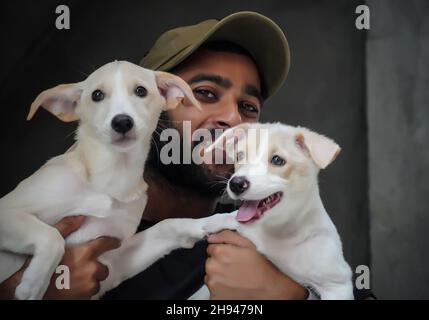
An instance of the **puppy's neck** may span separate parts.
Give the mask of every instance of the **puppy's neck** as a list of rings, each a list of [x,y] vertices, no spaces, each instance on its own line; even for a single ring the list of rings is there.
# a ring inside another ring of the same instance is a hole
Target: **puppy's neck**
[[[144,164],[149,150],[150,140],[135,142],[134,146],[125,152],[117,150],[111,146],[106,144],[91,136],[84,127],[79,127],[77,137],[78,144],[75,151],[79,158],[85,169],[87,182],[97,191],[104,193],[122,202],[129,202],[138,198],[146,191],[147,187],[143,179]]]
[[[266,219],[262,219],[262,226],[269,234],[290,238],[299,233],[305,228],[311,228],[312,224],[319,225],[315,222],[320,219],[321,215],[326,214],[326,212],[319,194],[319,190],[317,181],[313,182],[304,190],[299,191],[295,194],[289,194],[287,199],[286,199],[273,208],[273,212],[266,212]],[[270,213],[273,215],[270,217]],[[270,219],[275,217],[275,219]]]

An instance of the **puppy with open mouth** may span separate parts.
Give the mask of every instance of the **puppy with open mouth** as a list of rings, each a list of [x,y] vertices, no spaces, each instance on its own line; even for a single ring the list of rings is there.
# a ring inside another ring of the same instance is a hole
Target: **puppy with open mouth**
[[[235,230],[253,242],[259,252],[263,254],[282,272],[304,286],[319,294],[321,299],[353,299],[352,272],[343,256],[341,240],[336,228],[326,211],[320,198],[317,178],[320,169],[325,169],[337,156],[341,148],[331,139],[304,128],[288,126],[279,123],[267,124],[256,123],[254,124],[242,124],[227,131],[204,151],[208,154],[215,149],[222,149],[235,159],[235,172],[228,181],[227,192],[231,198],[243,202],[237,212],[224,215],[225,223],[230,225],[235,222]],[[209,299],[210,293],[205,285],[193,295],[190,299]]]

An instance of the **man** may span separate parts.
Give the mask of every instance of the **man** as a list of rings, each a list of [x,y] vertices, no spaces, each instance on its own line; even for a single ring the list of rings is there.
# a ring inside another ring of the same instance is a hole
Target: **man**
[[[145,180],[149,185],[148,202],[139,231],[167,218],[199,218],[213,214],[224,188],[224,182],[231,173],[231,165],[199,165],[192,164],[166,165],[159,161],[158,152],[163,145],[158,136],[161,129],[174,127],[181,131],[183,120],[191,121],[191,131],[201,128],[212,130],[229,128],[244,122],[258,122],[264,100],[273,94],[285,80],[289,67],[289,48],[284,34],[274,22],[256,13],[242,12],[228,16],[220,21],[210,20],[194,25],[170,30],[162,35],[141,62],[142,67],[172,72],[187,81],[203,108],[203,112],[183,106],[163,114],[159,123],[145,173]],[[282,273],[260,254],[249,240],[232,231],[223,231],[208,238],[209,245],[202,241],[190,250],[177,250],[107,294],[106,299],[157,299],[186,299],[205,282],[210,290],[212,299],[306,299],[310,295],[307,290]],[[118,240],[108,238],[99,238],[88,243],[73,247],[68,247],[61,263],[69,266],[71,273],[70,290],[56,290],[53,279],[45,298],[88,298],[98,291],[100,281],[108,276],[108,269],[97,261],[97,257],[106,251],[119,246]],[[83,223],[84,217],[71,217],[63,220],[56,226],[65,238]],[[3,283],[0,290],[4,296],[13,295],[14,288],[19,282],[22,270]],[[183,138],[182,145],[190,142]]]

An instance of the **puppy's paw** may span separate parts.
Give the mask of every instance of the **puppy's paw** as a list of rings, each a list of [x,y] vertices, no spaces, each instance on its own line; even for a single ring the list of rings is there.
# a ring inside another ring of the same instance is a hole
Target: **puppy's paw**
[[[201,239],[193,238],[186,238],[188,239],[183,239],[181,242],[181,247],[186,249],[190,249],[194,247],[195,243],[199,241]]]
[[[196,242],[203,239],[207,235],[207,231],[203,228],[203,224],[201,224],[199,220],[195,219],[181,219],[181,223],[176,232],[179,234],[178,239],[180,247],[185,248],[192,248]]]
[[[215,214],[215,215],[202,219],[201,218],[203,225],[202,227],[206,235],[219,232],[226,229],[232,230],[236,230],[238,227],[238,223],[231,214]]]
[[[203,239],[207,234],[206,230],[205,230],[199,226],[195,226],[195,228],[190,232],[182,237],[181,242],[181,246],[184,248],[193,248],[196,242],[197,242]]]
[[[47,288],[47,284],[46,284],[41,281],[32,281],[34,282],[26,281],[21,281],[21,282],[17,287],[15,291],[15,297],[20,300],[40,300],[42,299]]]

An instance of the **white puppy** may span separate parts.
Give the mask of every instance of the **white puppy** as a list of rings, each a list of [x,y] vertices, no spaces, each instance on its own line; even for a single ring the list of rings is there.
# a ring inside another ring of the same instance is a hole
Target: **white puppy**
[[[227,190],[230,198],[242,200],[242,204],[238,211],[224,216],[225,222],[229,226],[235,221],[235,229],[254,243],[258,251],[268,258],[280,270],[304,286],[315,288],[320,294],[322,299],[353,299],[352,274],[349,266],[344,259],[341,240],[335,227],[325,209],[320,198],[317,178],[319,170],[327,167],[336,157],[341,149],[334,141],[304,128],[276,124],[244,124],[226,131],[206,152],[219,148],[236,157],[235,172],[229,180]],[[210,294],[207,287],[203,287],[193,295],[190,299],[208,299]]]
[[[80,120],[77,135],[77,143],[71,151],[52,159],[0,200],[0,273],[0,284],[21,267],[27,254],[33,257],[14,294],[20,299],[42,299],[54,271],[63,256],[65,242],[57,230],[51,226],[66,216],[85,214],[89,215],[82,226],[65,240],[70,244],[80,243],[102,236],[112,236],[123,240],[132,237],[137,229],[147,200],[146,191],[147,186],[143,179],[144,164],[150,147],[151,136],[156,127],[160,112],[175,107],[186,98],[189,105],[199,106],[189,86],[179,77],[163,72],[155,72],[124,61],[116,61],[102,66],[81,83],[61,85],[41,93],[32,104],[28,118],[30,120],[41,105],[63,121]],[[125,241],[120,249],[108,252],[99,259],[109,267],[109,276],[102,284],[101,294],[148,266],[161,256],[178,247],[189,246],[209,232],[202,224],[211,219],[197,220],[189,219],[167,220],[133,238],[129,243]],[[210,223],[212,229],[217,223]]]

